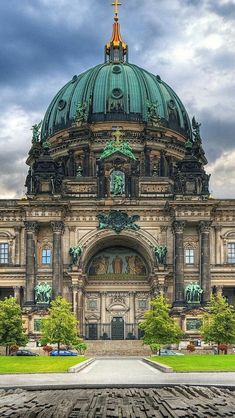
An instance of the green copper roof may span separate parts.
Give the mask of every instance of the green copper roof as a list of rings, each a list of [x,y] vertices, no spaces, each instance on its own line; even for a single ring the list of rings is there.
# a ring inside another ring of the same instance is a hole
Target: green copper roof
[[[112,121],[116,122],[125,121],[147,122],[150,118],[154,123],[154,111],[155,113],[155,122],[163,125],[190,137],[191,137],[191,125],[186,111],[182,103],[174,91],[164,82],[160,78],[135,65],[128,63],[111,63],[109,62],[90,69],[78,76],[74,76],[58,93],[52,101],[45,115],[42,128],[42,138],[43,140],[60,130],[69,127],[80,114],[82,122],[91,122]],[[82,109],[86,109],[82,118]]]

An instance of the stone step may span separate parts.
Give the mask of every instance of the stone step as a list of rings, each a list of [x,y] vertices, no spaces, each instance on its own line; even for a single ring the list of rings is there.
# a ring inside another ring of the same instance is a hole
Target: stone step
[[[93,356],[124,356],[147,356],[151,355],[151,349],[147,346],[143,345],[142,341],[136,340],[98,340],[92,341],[94,340],[90,340],[86,342],[88,346],[86,353],[86,355],[90,357]]]

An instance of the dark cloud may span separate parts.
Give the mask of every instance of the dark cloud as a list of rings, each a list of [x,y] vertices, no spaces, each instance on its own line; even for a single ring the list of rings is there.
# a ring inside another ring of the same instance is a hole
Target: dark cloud
[[[72,0],[1,0],[0,5],[0,142],[0,169],[2,173],[0,189],[22,193],[23,178],[26,172],[26,167],[23,163],[27,155],[31,133],[30,126],[42,117],[55,94],[74,74],[78,74],[88,68],[102,62],[104,58],[104,46],[112,33],[112,19],[111,0]],[[219,0],[149,0],[145,1],[135,0],[123,1],[123,6],[120,13],[123,38],[129,43],[130,61],[142,66],[156,74],[160,74],[163,79],[174,88],[192,115],[196,114],[202,123],[202,131],[205,147],[209,161],[214,161],[224,150],[233,147],[235,127],[229,103],[235,88],[235,83],[228,83],[229,76],[234,68],[235,60],[234,50],[224,41],[219,48],[211,48],[203,44],[203,37],[209,36],[221,28],[215,27],[214,19],[208,20],[209,13],[225,22],[231,22],[235,15],[234,1],[223,3]],[[11,127],[15,117],[15,107],[22,109],[22,114],[17,115],[19,123],[22,118],[28,117],[24,132],[15,126],[13,136]],[[7,111],[9,122],[9,133],[1,131]],[[186,53],[183,60],[173,50],[180,46],[182,54]],[[187,58],[187,48],[194,48],[193,54]],[[200,18],[209,24],[199,26]],[[198,36],[202,38],[202,42],[198,42]],[[198,98],[200,94],[203,98],[200,102]],[[188,42],[191,35],[191,46]]]
[[[216,14],[225,18],[229,20],[234,20],[235,16],[235,5],[234,0],[228,1],[226,3],[222,3],[221,1],[210,0],[208,5],[210,10]]]

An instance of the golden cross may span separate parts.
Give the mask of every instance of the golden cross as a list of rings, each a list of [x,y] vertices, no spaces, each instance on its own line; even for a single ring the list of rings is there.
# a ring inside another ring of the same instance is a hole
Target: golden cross
[[[116,142],[116,144],[119,144],[121,141],[121,137],[123,137],[123,131],[122,133],[118,127],[113,133],[113,137],[115,138]]]
[[[114,3],[113,1],[112,6],[114,6],[115,10],[115,17],[118,17],[119,10],[119,6],[123,5],[121,4],[119,0],[114,0]]]

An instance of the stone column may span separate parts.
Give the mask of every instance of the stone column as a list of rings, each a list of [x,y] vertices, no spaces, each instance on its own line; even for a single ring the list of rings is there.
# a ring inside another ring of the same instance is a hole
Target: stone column
[[[100,314],[101,322],[102,324],[106,323],[106,292],[101,292],[100,297]]]
[[[209,301],[211,292],[211,288],[210,265],[210,232],[211,222],[207,221],[201,221],[199,224],[200,239],[201,245],[201,257],[200,264],[201,282],[201,286],[203,290],[203,292],[202,299],[205,304]]]
[[[34,291],[36,276],[35,278],[36,266],[35,241],[35,233],[37,229],[38,224],[35,222],[26,221],[25,223],[26,237],[26,282],[25,303],[28,304],[34,304]]]
[[[73,312],[77,319],[77,286],[72,286],[72,302]]]
[[[81,332],[82,334],[83,326],[83,318],[84,300],[83,291],[82,287],[78,286],[77,293],[77,316],[79,323],[80,334]]]
[[[15,229],[15,262],[14,264],[18,266],[20,265],[20,241],[21,227],[17,227],[13,228]]]
[[[133,324],[134,324],[135,320],[135,292],[129,292],[129,297],[130,313],[130,323]]]
[[[216,265],[220,265],[221,263],[221,240],[220,235],[222,227],[218,225],[216,225],[215,228],[215,263]]]
[[[64,229],[64,223],[61,221],[55,221],[50,223],[53,231],[53,264],[52,262],[53,268],[52,293],[52,297],[54,298],[58,296],[62,296],[63,284],[63,270],[62,247],[62,236]]]
[[[183,238],[183,234],[185,222],[181,221],[175,221],[173,225],[173,229],[175,237],[174,260],[174,270],[175,292],[175,297],[174,306],[184,306],[184,270],[183,272],[184,266],[184,255]]]

